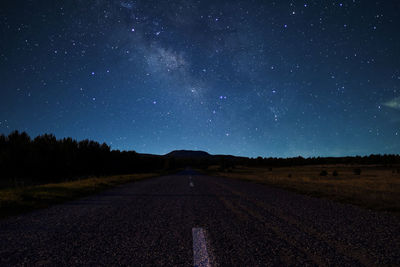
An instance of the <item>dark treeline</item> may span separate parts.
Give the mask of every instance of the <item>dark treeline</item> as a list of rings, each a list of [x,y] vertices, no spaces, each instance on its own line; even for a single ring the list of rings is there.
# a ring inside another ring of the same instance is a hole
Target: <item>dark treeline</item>
[[[217,155],[202,159],[186,159],[186,165],[191,166],[195,166],[199,168],[205,168],[211,165],[219,165],[221,170],[228,170],[236,166],[259,167],[288,167],[293,166],[316,165],[330,165],[334,164],[357,165],[380,165],[388,167],[395,165],[400,165],[400,155],[373,155],[365,156],[343,157],[318,157],[304,158],[300,156],[291,158],[263,158],[261,157],[255,158],[237,157],[225,155]],[[183,163],[178,161],[178,165]]]
[[[149,156],[141,155],[133,151],[127,152],[121,152],[117,150],[111,151],[110,147],[105,143],[101,144],[89,140],[77,141],[70,138],[66,138],[57,140],[55,136],[50,134],[45,134],[32,139],[24,132],[13,131],[9,136],[0,135],[0,186],[7,186],[17,184],[33,184],[66,181],[65,180],[90,176],[100,176],[114,174],[137,173],[137,172],[156,171],[164,168],[164,160],[158,156]]]
[[[349,157],[325,157],[305,158],[301,157],[287,158],[250,158],[225,155],[208,155],[199,157],[195,152],[191,158],[190,153],[183,156],[164,156],[141,154],[131,151],[111,150],[107,144],[88,140],[77,141],[70,138],[56,139],[55,135],[45,134],[32,139],[24,132],[15,131],[7,136],[0,135],[0,187],[57,182],[85,177],[146,172],[171,171],[189,166],[196,168],[205,169],[212,165],[219,165],[221,170],[228,170],[238,165],[257,167],[272,167],[327,164],[369,164],[392,165],[400,164],[400,155],[377,155]]]
[[[381,155],[378,154],[376,155],[373,154],[368,156],[328,157],[318,157],[304,158],[300,156],[291,158],[265,158],[259,157],[254,159],[250,159],[247,164],[253,166],[290,166],[313,165],[336,164],[359,164],[372,165],[370,164],[387,165],[400,164],[400,155],[387,154]]]

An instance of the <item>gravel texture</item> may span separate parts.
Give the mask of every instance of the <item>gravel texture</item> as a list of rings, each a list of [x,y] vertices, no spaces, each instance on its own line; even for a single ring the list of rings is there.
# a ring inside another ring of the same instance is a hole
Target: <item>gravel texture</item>
[[[123,185],[96,195],[0,221],[0,266],[43,266],[99,265],[104,266],[126,265],[137,266],[193,266],[192,228],[201,228],[205,230],[208,252],[214,266],[244,266],[321,265],[360,266],[391,265],[400,266],[400,218],[390,214],[374,212],[326,200],[309,197],[253,183],[201,175],[193,171],[187,170],[172,176],[159,177]],[[194,186],[189,186],[191,180]]]

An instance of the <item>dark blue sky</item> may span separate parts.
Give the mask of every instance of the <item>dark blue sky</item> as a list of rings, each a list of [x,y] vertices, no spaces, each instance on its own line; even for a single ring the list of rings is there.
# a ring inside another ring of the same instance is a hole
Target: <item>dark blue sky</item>
[[[108,1],[104,0],[34,1],[17,1],[1,0],[0,8],[0,133],[7,134],[13,130],[25,131],[32,136],[52,132],[59,138],[70,136],[79,140],[87,138],[108,143],[114,149],[163,154],[175,149],[199,149],[215,154],[230,154],[248,156],[335,156],[378,153],[400,153],[400,1],[394,1],[158,1]]]

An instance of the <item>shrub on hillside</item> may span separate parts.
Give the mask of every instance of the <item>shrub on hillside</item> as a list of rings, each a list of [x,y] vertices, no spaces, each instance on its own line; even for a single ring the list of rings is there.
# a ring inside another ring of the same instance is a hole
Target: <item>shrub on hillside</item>
[[[328,174],[329,173],[325,170],[324,170],[320,172],[320,176],[327,176]]]

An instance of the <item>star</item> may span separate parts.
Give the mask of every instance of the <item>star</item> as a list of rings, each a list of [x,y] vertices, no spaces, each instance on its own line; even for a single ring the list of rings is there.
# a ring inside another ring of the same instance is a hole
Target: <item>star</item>
[[[0,70],[3,78],[0,96],[2,133],[9,133],[4,123],[5,116],[9,119],[8,126],[36,133],[54,132],[57,136],[99,139],[121,150],[142,149],[145,153],[162,154],[179,147],[189,149],[200,147],[211,153],[243,153],[250,157],[331,156],[342,156],[348,153],[364,155],[376,153],[398,153],[400,146],[394,140],[398,127],[400,73],[398,28],[400,19],[391,1],[281,2],[228,1],[222,0],[216,4],[210,0],[200,1],[98,1],[94,4],[82,3],[74,6],[43,0],[36,3],[34,8],[22,5],[17,13],[6,6],[2,10],[2,34],[8,37],[2,42]],[[70,121],[80,121],[72,126]]]

